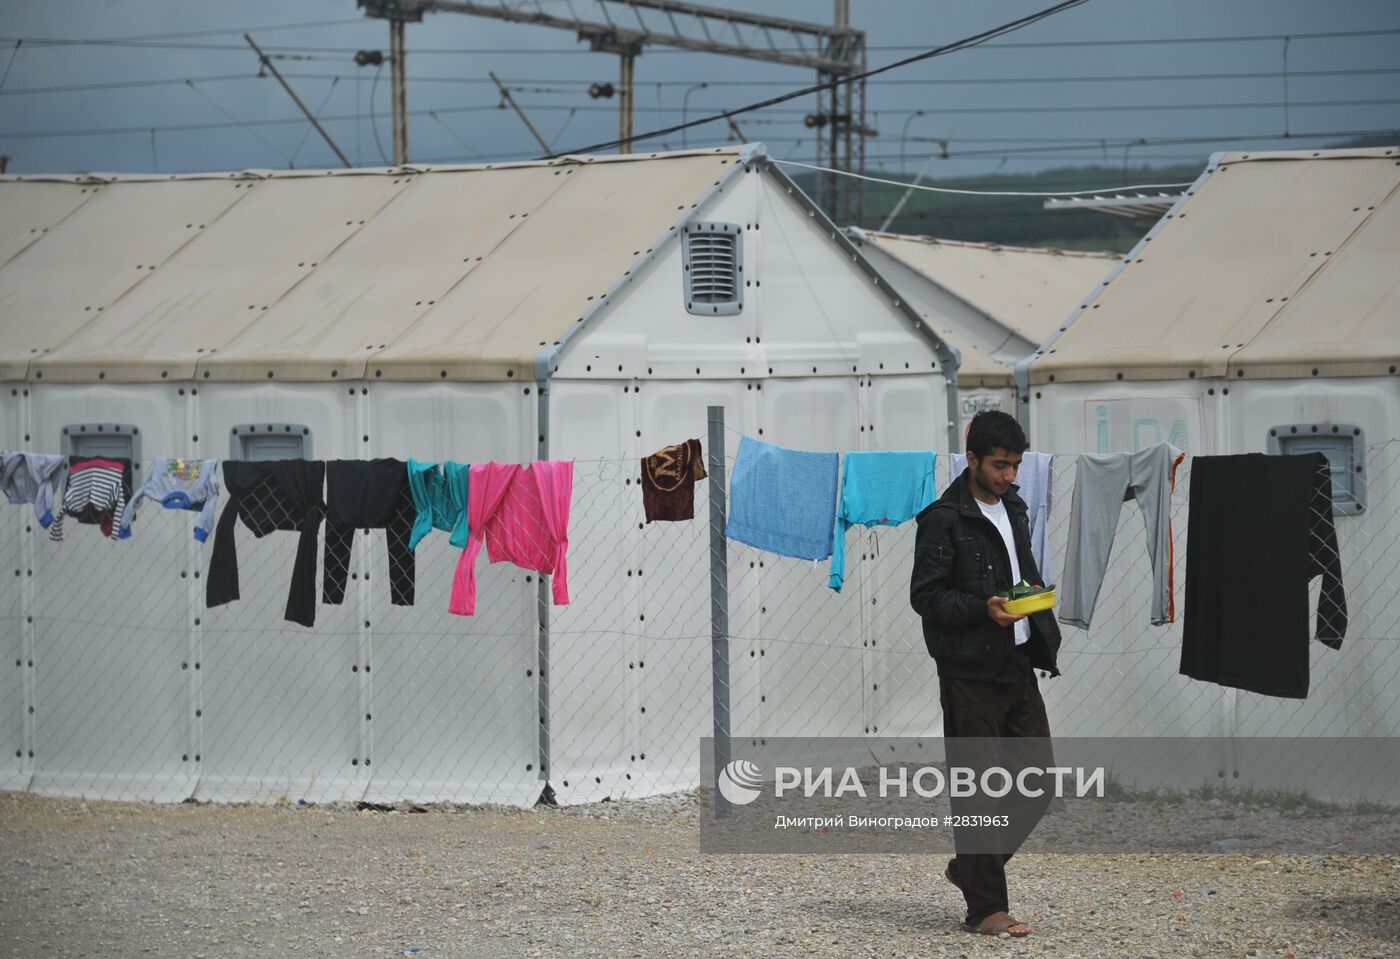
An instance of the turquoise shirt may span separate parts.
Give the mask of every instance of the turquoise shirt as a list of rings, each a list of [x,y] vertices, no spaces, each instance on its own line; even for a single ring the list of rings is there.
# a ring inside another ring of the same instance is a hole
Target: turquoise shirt
[[[451,532],[450,545],[465,549],[468,539],[468,509],[469,465],[449,461],[441,464],[419,461],[409,458],[408,463],[408,479],[413,501],[417,512],[410,536],[409,549],[415,549],[421,540],[434,528]]]
[[[898,525],[913,518],[936,498],[934,471],[937,454],[927,451],[890,451],[886,452],[849,452],[843,455],[843,467],[829,573],[829,587],[840,592],[845,578],[845,535],[850,526]]]

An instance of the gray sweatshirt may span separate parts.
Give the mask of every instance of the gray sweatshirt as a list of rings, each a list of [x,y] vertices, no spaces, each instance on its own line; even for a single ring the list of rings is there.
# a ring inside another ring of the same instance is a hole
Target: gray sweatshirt
[[[0,487],[11,504],[33,504],[35,515],[42,527],[47,528],[53,521],[53,504],[66,461],[64,456],[5,451],[0,466]]]

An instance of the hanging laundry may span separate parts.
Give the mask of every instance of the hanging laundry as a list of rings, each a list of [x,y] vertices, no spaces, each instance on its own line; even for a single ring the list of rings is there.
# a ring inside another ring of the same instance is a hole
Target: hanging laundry
[[[0,486],[10,504],[32,504],[36,517],[42,528],[48,528],[54,521],[53,506],[67,460],[64,456],[8,451],[0,455]]]
[[[741,438],[731,486],[726,536],[768,552],[802,559],[821,560],[831,556],[840,458],[836,452],[813,452],[788,449],[745,436]]]
[[[238,563],[234,530],[239,519],[258,539],[278,530],[300,533],[285,612],[286,620],[308,627],[314,626],[316,599],[316,560],[318,533],[326,507],[322,497],[326,464],[320,461],[276,460],[268,461],[223,461],[223,482],[229,498],[216,527],[206,586],[206,606],[213,608],[240,599]]]
[[[62,540],[65,517],[74,517],[80,524],[98,524],[103,535],[119,539],[119,521],[132,490],[132,462],[125,458],[89,458],[71,457],[68,469],[67,481],[60,511],[49,529],[51,541]]]
[[[924,451],[889,451],[885,452],[850,452],[844,453],[828,586],[839,592],[843,586],[845,575],[846,531],[853,525],[873,526],[880,525],[896,526],[913,518],[936,498],[935,468],[936,453]]]
[[[1176,470],[1185,453],[1164,442],[1134,453],[1082,454],[1078,457],[1064,567],[1059,586],[1059,622],[1088,629],[1109,559],[1123,502],[1135,498],[1146,524],[1147,548],[1153,572],[1151,625],[1162,625],[1175,621],[1171,500]]]
[[[409,544],[415,513],[406,466],[403,460],[384,458],[371,460],[334,460],[326,463],[326,536],[324,549],[322,603],[338,605],[343,602],[350,566],[355,529],[384,529],[386,534],[391,601],[395,605],[413,605],[416,574],[415,556]]]
[[[1053,454],[1027,451],[1023,455],[1017,475],[1016,490],[1029,509],[1032,551],[1040,574],[1048,583],[1054,580],[1050,567],[1052,548],[1048,530],[1052,504]],[[952,453],[950,457],[950,481],[960,476],[966,467],[966,453]]]
[[[150,497],[166,509],[196,511],[200,513],[193,532],[194,538],[203,544],[213,528],[219,489],[217,474],[218,461],[213,459],[176,459],[160,458],[153,462],[150,476],[128,501],[121,517],[119,538],[129,539],[139,500]]]
[[[706,478],[700,441],[691,438],[684,443],[666,447],[642,459],[642,496],[646,521],[684,521],[694,519],[694,487],[697,480]]]
[[[458,615],[474,615],[476,595],[474,563],[484,543],[490,563],[507,562],[551,576],[554,605],[568,605],[567,572],[568,526],[573,479],[573,461],[539,461],[524,465],[490,462],[470,466],[468,522],[469,530],[468,543],[456,566],[449,610]]]
[[[410,458],[408,462],[408,480],[416,513],[408,547],[415,550],[420,542],[434,528],[451,532],[449,543],[459,549],[466,547],[468,539],[468,515],[469,465],[449,461],[442,464],[423,462]]]
[[[1347,610],[1331,496],[1331,480],[1326,456],[1315,453],[1307,455],[1270,456],[1262,454],[1193,457],[1189,503],[1184,626],[1180,673],[1192,678],[1272,696],[1306,699],[1310,684],[1309,581],[1321,575],[1315,636],[1331,649],[1340,649],[1347,628]]]

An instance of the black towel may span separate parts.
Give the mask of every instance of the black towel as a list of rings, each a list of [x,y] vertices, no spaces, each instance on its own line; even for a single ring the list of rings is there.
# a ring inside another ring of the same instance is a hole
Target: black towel
[[[1193,678],[1272,696],[1306,698],[1309,690],[1309,580],[1322,575],[1316,637],[1332,649],[1339,649],[1346,630],[1347,614],[1332,503],[1328,462],[1322,453],[1296,456],[1239,455],[1192,458],[1186,567],[1184,636],[1180,672]]]

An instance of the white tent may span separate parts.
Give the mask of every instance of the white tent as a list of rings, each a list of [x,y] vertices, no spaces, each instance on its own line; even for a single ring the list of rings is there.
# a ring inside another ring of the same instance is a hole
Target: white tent
[[[998,408],[1019,416],[1015,395],[1014,364],[1032,353],[1075,305],[1109,272],[1117,258],[1111,254],[974,243],[848,228],[847,233],[877,269],[908,297],[918,311],[942,337],[962,352],[958,378],[961,426],[965,428],[977,411]]]
[[[756,145],[736,148],[483,166],[174,175],[3,177],[0,192],[0,447],[50,453],[125,448],[133,456],[367,458],[630,461],[689,437],[706,437],[706,406],[723,405],[731,429],[802,449],[945,448],[955,429],[956,354]],[[42,534],[8,510],[4,553],[37,575],[3,579],[8,620],[0,663],[0,720],[0,785],[82,793],[120,779],[119,794],[153,798],[408,795],[531,803],[540,793],[542,759],[561,799],[577,801],[696,781],[696,742],[708,725],[648,724],[622,703],[663,703],[708,683],[708,657],[668,657],[644,614],[675,577],[695,577],[692,562],[632,575],[638,557],[689,533],[634,524],[634,485],[610,497],[574,500],[572,528],[587,535],[570,575],[574,604],[540,614],[545,585],[508,567],[481,573],[494,614],[453,621],[454,633],[414,632],[378,596],[326,612],[316,631],[338,639],[315,644],[281,620],[280,602],[262,602],[255,628],[226,629],[229,606],[205,612],[196,579],[154,587],[149,572],[98,547],[57,570]],[[417,704],[456,699],[480,707],[448,720],[453,750],[423,742]],[[174,524],[146,523],[142,537],[162,537],[195,577],[206,558]],[[549,642],[550,628],[617,635],[604,660],[597,644]],[[671,612],[708,624],[708,594],[699,591],[692,610]],[[734,691],[736,716],[764,693],[758,688]],[[769,617],[810,598],[786,596],[763,606]],[[405,681],[408,651],[434,669]],[[77,688],[89,699],[82,710],[54,708]],[[552,722],[552,754],[540,751],[542,714]],[[760,597],[762,572],[731,586]],[[73,623],[106,624],[102,643]],[[553,669],[546,702],[534,669]],[[650,658],[644,680],[628,663]],[[269,742],[285,764],[269,768]]]
[[[1135,450],[1166,440],[1192,455],[1322,450],[1332,464],[1335,520],[1343,556],[1350,618],[1348,637],[1339,653],[1313,643],[1313,690],[1305,702],[1278,701],[1231,689],[1205,707],[1199,685],[1183,678],[1113,674],[1113,685],[1153,690],[1154,704],[1180,718],[1211,716],[1220,731],[1245,743],[1258,736],[1314,736],[1364,732],[1381,738],[1400,735],[1395,689],[1400,682],[1400,657],[1389,654],[1394,645],[1394,537],[1400,504],[1400,374],[1400,147],[1361,149],[1218,154],[1172,209],[1017,370],[1034,447],[1060,452]],[[1374,772],[1395,777],[1396,757],[1365,748],[1355,757],[1362,781]],[[1111,725],[1134,730],[1145,705],[1124,700]],[[1256,785],[1285,785],[1284,769],[1243,766]],[[1090,639],[1125,634],[1121,620],[1107,616]]]

